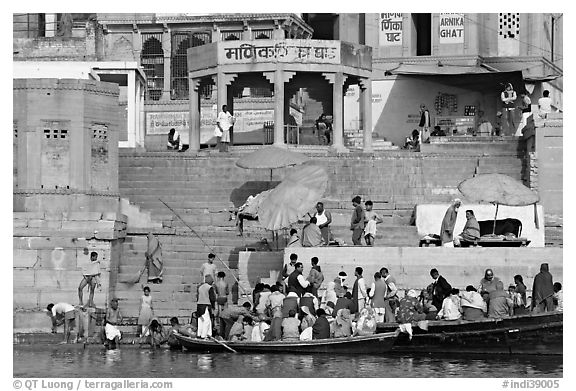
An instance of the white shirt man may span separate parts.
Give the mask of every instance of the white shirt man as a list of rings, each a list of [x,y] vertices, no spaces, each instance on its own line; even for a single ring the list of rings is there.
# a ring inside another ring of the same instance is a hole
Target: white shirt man
[[[202,278],[201,282],[205,282],[205,277],[208,275],[212,276],[213,281],[216,281],[216,272],[217,274],[216,265],[212,262],[215,258],[214,254],[210,254],[209,257],[208,262],[202,264],[201,269],[200,267],[201,278]]]
[[[226,143],[230,143],[230,134],[229,129],[233,126],[234,122],[234,118],[227,109],[227,105],[223,105],[222,110],[218,115],[217,121],[221,131],[222,131],[222,135],[221,142]]]

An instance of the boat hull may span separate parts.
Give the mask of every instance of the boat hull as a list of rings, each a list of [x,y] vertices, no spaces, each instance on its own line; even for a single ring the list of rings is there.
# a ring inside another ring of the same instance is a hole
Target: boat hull
[[[225,342],[226,345],[238,352],[267,353],[334,353],[357,354],[377,354],[389,352],[392,348],[399,333],[394,331],[363,337],[336,338],[319,340],[305,341],[294,341],[244,342]],[[231,352],[226,347],[212,340],[199,339],[180,335],[175,335],[185,349],[189,351],[216,352]]]
[[[507,354],[563,355],[563,314],[558,312],[540,314],[515,316],[501,319],[485,319],[478,321],[429,321],[427,332],[414,326],[412,340],[403,332],[395,342],[392,352],[401,353],[431,353],[488,354],[492,353]],[[398,324],[381,324],[378,328],[378,332],[387,332],[391,329],[398,327]]]

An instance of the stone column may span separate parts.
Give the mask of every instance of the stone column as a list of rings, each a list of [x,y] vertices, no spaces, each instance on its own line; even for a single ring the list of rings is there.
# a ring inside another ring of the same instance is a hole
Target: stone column
[[[135,104],[138,98],[137,93],[136,83],[135,72],[134,70],[129,70],[127,76],[127,117],[127,138],[128,146],[132,148],[136,146],[136,137],[137,115],[135,108],[136,104]]]
[[[344,76],[342,72],[334,72],[333,89],[333,138],[332,149],[338,152],[346,152],[347,148],[344,147],[343,136],[343,106],[344,102],[343,97],[343,92]]]
[[[274,146],[285,146],[284,137],[284,90],[284,73],[283,69],[277,69],[274,73]]]
[[[45,37],[53,37],[56,35],[57,27],[57,15],[55,14],[47,14],[49,13],[45,14]]]
[[[194,78],[189,78],[189,99],[190,109],[189,132],[189,147],[188,151],[195,153],[200,150],[200,108],[199,91],[200,79]]]
[[[162,45],[164,56],[164,72],[163,76],[164,78],[163,91],[161,100],[169,101],[171,98],[171,38],[171,34],[169,29],[165,29],[162,36]]]
[[[372,152],[372,107],[372,84],[371,79],[362,79],[360,83],[360,92],[362,105],[363,121],[363,152]]]

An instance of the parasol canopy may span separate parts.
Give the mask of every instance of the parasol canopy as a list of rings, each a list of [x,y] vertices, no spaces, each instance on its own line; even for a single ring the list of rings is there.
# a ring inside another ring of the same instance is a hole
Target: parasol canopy
[[[236,166],[247,169],[272,169],[290,166],[299,165],[309,160],[308,157],[300,153],[289,151],[285,149],[273,146],[269,146],[258,150],[243,157],[236,162]]]
[[[265,228],[273,231],[289,227],[292,223],[296,222],[306,214],[316,203],[323,195],[327,187],[328,181],[328,175],[323,168],[316,166],[306,166],[289,174],[277,187],[273,189],[261,203],[258,212],[259,223]]]
[[[459,191],[469,200],[476,202],[485,202],[513,206],[524,206],[534,204],[539,201],[539,196],[521,182],[504,174],[481,174],[465,180],[458,185]]]
[[[498,210],[498,205],[517,206],[525,206],[534,204],[534,214],[535,224],[538,229],[539,225],[537,217],[536,203],[540,200],[538,194],[534,192],[519,181],[506,175],[494,173],[492,174],[481,174],[465,180],[458,185],[458,189],[468,200],[476,202],[486,202],[496,204],[496,209],[494,218],[493,233],[494,234],[496,225]]]

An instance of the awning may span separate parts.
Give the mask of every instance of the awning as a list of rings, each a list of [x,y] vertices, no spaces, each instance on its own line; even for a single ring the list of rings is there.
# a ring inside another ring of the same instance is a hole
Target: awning
[[[475,74],[492,73],[487,69],[480,66],[447,65],[429,64],[400,64],[397,68],[386,70],[386,74],[391,75],[456,75]]]
[[[423,78],[435,81],[448,85],[471,90],[487,92],[498,92],[502,91],[506,83],[512,83],[516,91],[524,91],[525,87],[522,72],[518,71],[503,72],[493,71],[485,67],[481,66],[447,65],[427,64],[399,64],[396,68],[385,71],[389,75],[397,75],[402,77]]]
[[[501,74],[509,74],[504,77],[516,77],[516,72],[520,72],[524,81],[530,82],[547,81],[557,79],[561,75],[541,75],[534,71],[534,63],[503,62],[500,63],[470,66],[470,65],[432,64],[399,64],[390,69],[386,70],[386,75],[401,75],[442,76],[471,75],[486,74],[490,75]]]

